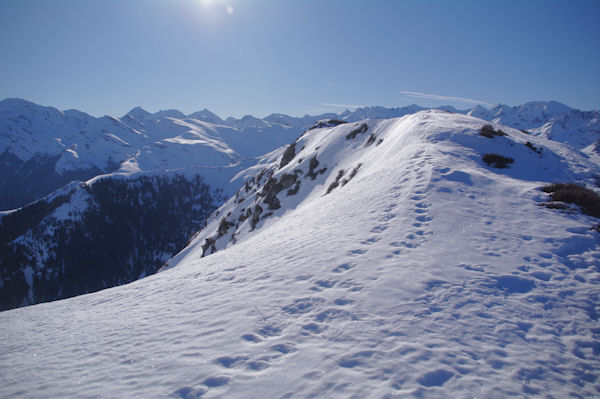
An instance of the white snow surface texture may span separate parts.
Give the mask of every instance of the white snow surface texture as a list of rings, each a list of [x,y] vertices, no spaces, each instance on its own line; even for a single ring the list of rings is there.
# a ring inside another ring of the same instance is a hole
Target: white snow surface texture
[[[261,165],[274,171],[274,179],[300,168],[303,181],[296,195],[277,194],[282,206],[251,229],[247,219],[216,241],[217,253],[202,258],[204,238],[213,235],[222,216],[234,217],[258,200],[259,187],[225,204],[204,231],[162,272],[127,285],[57,302],[0,312],[0,397],[106,398],[301,398],[324,397],[359,398],[423,397],[427,398],[584,397],[600,396],[600,327],[598,323],[600,267],[599,234],[589,228],[599,221],[589,216],[539,206],[548,197],[537,188],[550,181],[575,181],[591,186],[600,168],[580,152],[568,146],[502,126],[508,137],[484,138],[477,133],[485,121],[469,116],[428,110],[400,118],[366,121],[369,130],[347,139],[363,122],[310,130],[296,142],[296,156],[280,170],[280,157],[264,158]],[[508,169],[493,169],[481,161],[483,153],[498,153],[515,159]],[[341,168],[347,173],[362,163],[352,180],[325,194]],[[304,177],[315,154],[323,171],[314,180]],[[543,149],[541,155],[523,145],[528,141]],[[229,241],[235,229],[237,243]],[[367,145],[371,133],[376,140]]]

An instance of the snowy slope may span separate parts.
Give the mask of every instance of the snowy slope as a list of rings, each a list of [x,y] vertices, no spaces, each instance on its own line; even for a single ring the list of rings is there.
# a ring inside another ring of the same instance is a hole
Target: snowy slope
[[[259,227],[267,214],[277,217],[314,195],[313,187],[321,172],[329,178],[323,183],[328,190],[336,190],[331,184],[342,186],[356,174],[368,169],[373,162],[361,158],[371,153],[377,159],[388,159],[391,154],[389,148],[403,148],[403,143],[386,144],[387,151],[376,148],[387,139],[386,131],[397,129],[392,126],[399,120],[389,119],[343,124],[332,133],[323,134],[321,129],[311,129],[289,147],[290,155],[295,156],[285,165],[279,160],[268,156],[252,168],[255,174],[213,217],[212,223],[195,239],[202,244],[207,244],[205,250],[207,254],[237,242]],[[589,169],[591,165],[586,156],[551,141],[539,141],[522,132],[513,130],[510,139],[503,138],[489,139],[479,136],[457,135],[452,139],[465,147],[475,147],[476,151],[467,158],[470,162],[477,157],[480,164],[483,153],[508,154],[517,161],[511,168],[511,175],[519,180],[534,181],[585,181],[592,186],[596,181]],[[481,127],[482,121],[456,115],[455,118],[464,123],[477,124]],[[429,133],[419,124],[414,129],[424,136]],[[414,118],[403,118],[402,123],[415,126]],[[314,176],[308,176],[311,162],[315,162]],[[275,202],[270,199],[275,191],[280,194]],[[526,146],[527,142],[532,143],[539,153]],[[461,171],[456,179],[468,178]],[[444,111],[431,112],[435,115],[446,115]],[[380,162],[376,164],[388,167],[387,162]],[[427,114],[417,113],[415,119]],[[290,194],[289,190],[296,190],[297,194]],[[356,144],[357,137],[364,139]],[[380,173],[375,169],[372,174]],[[255,214],[258,219],[253,223]],[[318,195],[325,194],[317,190]],[[458,158],[463,163],[465,158]],[[347,138],[354,135],[354,139]]]
[[[579,149],[583,149],[599,142],[600,138],[600,111],[596,110],[588,111],[581,111],[555,101],[532,101],[516,106],[497,104],[492,106],[488,109],[479,105],[471,109],[463,110],[458,110],[450,106],[442,106],[435,109],[465,114],[473,116],[517,129],[522,129],[534,135],[550,139],[567,144]],[[361,107],[336,113],[322,114],[313,116],[309,115],[299,118],[281,114],[272,114],[262,119],[247,116],[239,120],[230,117],[224,123],[234,127],[243,124],[247,126],[261,126],[267,122],[273,124],[281,124],[287,126],[307,128],[319,119],[337,119],[352,122],[367,119],[382,119],[395,118],[425,110],[426,108],[414,104],[404,107],[388,108],[379,106]],[[586,153],[597,152],[592,146]]]
[[[179,168],[198,164],[215,166],[228,164],[241,158],[224,143],[211,135],[204,126],[190,126],[181,123],[177,117],[186,118],[177,111],[160,111],[155,114],[148,114],[140,108],[136,108],[122,119],[108,116],[96,118],[81,112],[72,110],[63,112],[51,107],[44,107],[18,99],[6,99],[0,102],[0,144],[3,150],[16,156],[23,161],[27,161],[38,153],[61,156],[55,168],[57,173],[93,166],[105,171],[110,171],[122,162],[134,163],[138,165],[138,170],[158,170]],[[187,132],[191,140],[183,141]]]
[[[546,102],[542,101],[535,101],[512,107],[500,104],[495,105],[488,110],[482,107],[477,107],[469,111],[468,114],[515,128],[527,130],[529,133],[567,144],[579,149],[583,149],[600,141],[600,111],[582,111],[571,108],[555,101]]]
[[[178,398],[441,397],[469,398],[594,396],[599,394],[600,332],[598,328],[600,261],[597,233],[589,228],[599,220],[576,212],[565,212],[539,206],[546,197],[536,188],[549,181],[574,181],[591,185],[599,167],[569,147],[503,127],[508,137],[485,138],[478,134],[484,120],[432,110],[390,120],[361,122],[310,130],[297,141],[294,157],[281,167],[284,150],[262,159],[263,177],[221,208],[219,215],[171,264],[171,269],[131,284],[80,297],[0,313],[0,368],[2,397],[174,397]],[[216,253],[202,258],[204,239],[214,234],[222,217],[232,218],[244,207],[266,206],[252,232],[247,219],[216,240]],[[301,183],[296,194],[276,193],[280,208],[264,219],[273,200],[273,179],[265,191],[265,172],[278,182],[296,169]],[[482,162],[482,154],[492,151],[515,159],[508,169],[493,169]],[[543,149],[541,155],[524,146],[527,140]],[[336,187],[326,194],[342,168],[345,172]],[[340,184],[358,164],[363,164],[345,185]],[[234,246],[227,239],[236,227],[238,239]],[[319,166],[311,168],[310,161],[316,154]]]
[[[154,273],[172,256],[186,246],[192,234],[203,226],[208,216],[240,185],[231,178],[254,161],[225,167],[195,167],[167,172],[114,173],[98,176],[86,182],[72,182],[48,196],[14,212],[0,214],[0,310],[71,297],[130,282]]]

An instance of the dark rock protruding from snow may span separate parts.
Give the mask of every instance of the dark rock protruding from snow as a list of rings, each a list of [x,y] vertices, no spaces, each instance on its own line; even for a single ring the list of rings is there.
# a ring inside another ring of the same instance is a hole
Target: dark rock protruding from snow
[[[368,128],[368,126],[366,123],[362,123],[359,127],[350,132],[346,137],[346,139],[350,140],[355,138],[358,134],[361,134],[367,132]]]
[[[294,142],[288,146],[282,156],[281,163],[280,161],[279,169],[280,169],[287,165],[295,156],[296,155],[295,150],[296,142]]]

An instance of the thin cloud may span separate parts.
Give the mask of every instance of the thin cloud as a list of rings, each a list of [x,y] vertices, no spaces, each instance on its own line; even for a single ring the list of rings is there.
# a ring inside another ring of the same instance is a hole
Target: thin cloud
[[[318,105],[321,105],[329,107],[343,108],[354,109],[364,107],[363,105],[354,105],[344,104],[324,103],[318,103]]]
[[[493,105],[484,101],[466,98],[459,97],[445,96],[440,95],[423,93],[411,91],[403,91],[399,93],[412,97],[431,99],[445,101],[453,101],[466,103],[479,104],[487,106],[491,106]]]

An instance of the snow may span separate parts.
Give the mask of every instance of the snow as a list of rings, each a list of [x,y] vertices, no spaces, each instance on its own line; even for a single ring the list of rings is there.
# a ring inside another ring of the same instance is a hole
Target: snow
[[[509,137],[484,138],[477,133],[485,121],[468,116],[429,110],[397,119],[367,121],[368,131],[349,140],[345,138],[362,123],[310,130],[298,140],[295,159],[279,170],[281,150],[261,159],[261,165],[275,167],[274,178],[299,167],[306,173],[308,160],[315,154],[326,172],[303,180],[297,196],[278,195],[282,206],[252,231],[240,225],[238,242],[203,258],[200,246],[218,222],[219,216],[162,272],[127,285],[66,300],[0,312],[0,353],[1,397],[278,398],[329,397],[540,397],[597,396],[600,391],[600,332],[598,328],[600,263],[597,232],[589,229],[598,219],[539,206],[546,196],[536,188],[548,181],[567,179],[589,184],[600,167],[569,147],[501,126]],[[480,160],[489,149],[516,159],[508,169],[491,169]],[[340,169],[348,170],[362,163],[354,179],[324,195]],[[258,200],[255,187],[241,203],[227,202],[219,211],[222,216]],[[526,140],[544,148],[541,155],[525,147]],[[365,146],[371,133],[384,142]]]
[[[262,119],[247,114],[240,119],[232,118],[222,119],[206,109],[187,115],[177,110],[166,110],[150,113],[137,106],[121,118],[107,116],[96,118],[76,110],[60,111],[51,107],[44,107],[19,99],[0,100],[0,148],[27,162],[39,154],[59,158],[54,169],[59,174],[82,170],[98,170],[111,173],[116,165],[123,172],[150,171],[184,168],[191,166],[223,166],[251,158],[256,158],[292,141],[317,121],[323,119],[340,119],[351,122],[367,119],[395,118],[421,111],[422,107],[415,105],[400,108],[364,107],[336,114],[308,115],[299,118],[281,114],[272,114]],[[439,107],[451,112],[468,114],[520,129],[525,129],[534,135],[569,144],[593,157],[597,157],[597,143],[600,139],[600,115],[598,111],[581,112],[559,103],[538,101],[512,107],[498,104],[488,110],[479,106],[470,110],[460,111],[450,107]]]
[[[59,220],[65,220],[69,219],[73,221],[81,219],[81,215],[85,212],[88,207],[91,200],[89,193],[84,188],[86,187],[86,183],[74,182],[69,185],[71,189],[69,200],[55,209],[51,216]],[[63,190],[65,194],[70,191]],[[21,240],[25,238],[24,236]]]
[[[97,118],[75,110],[62,112],[54,108],[41,106],[18,99],[0,100],[0,148],[26,161],[41,154],[59,158],[54,170],[59,174],[82,169],[98,168],[102,171],[111,172],[114,164],[118,164],[122,171],[155,171],[184,168],[192,166],[224,166],[238,162],[244,159],[257,157],[290,141],[302,132],[300,127],[284,127],[278,124],[272,128],[268,123],[262,122],[259,127],[250,126],[239,129],[223,125],[220,118],[206,110],[192,114],[189,118],[177,110],[167,110],[151,114],[138,107],[127,114],[121,119],[108,116]],[[252,125],[256,118],[245,118],[243,122]]]
[[[600,114],[597,110],[584,112],[569,107],[555,101],[546,102],[542,101],[535,101],[512,107],[500,104],[495,105],[488,110],[479,106],[471,110],[467,114],[516,128],[525,130],[534,135],[547,138],[567,144],[579,149],[586,147],[600,139],[600,125],[599,118]]]

